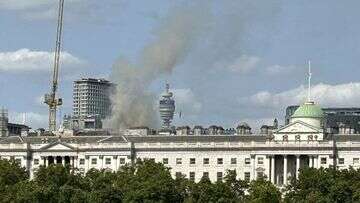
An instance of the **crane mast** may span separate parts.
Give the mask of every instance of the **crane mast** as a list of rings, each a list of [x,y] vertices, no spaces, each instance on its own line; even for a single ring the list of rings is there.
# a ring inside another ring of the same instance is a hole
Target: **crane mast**
[[[45,99],[44,103],[48,105],[49,109],[49,131],[55,131],[56,129],[56,117],[57,107],[61,105],[62,105],[62,100],[61,98],[57,98],[57,94],[59,74],[59,66],[60,62],[61,46],[62,31],[63,23],[63,14],[64,0],[59,0],[59,7],[58,14],[57,29],[56,46],[54,54],[54,63],[52,80],[51,91],[50,93],[45,94],[44,101]]]

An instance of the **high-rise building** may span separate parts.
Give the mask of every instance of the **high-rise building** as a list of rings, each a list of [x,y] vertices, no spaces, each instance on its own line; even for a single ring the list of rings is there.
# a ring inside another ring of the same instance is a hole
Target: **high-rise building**
[[[102,125],[96,124],[97,120],[98,121],[105,118],[110,115],[111,111],[111,104],[110,97],[111,93],[114,89],[114,84],[104,79],[87,78],[83,78],[78,80],[74,81],[73,88],[73,121],[75,125],[80,128],[98,128]],[[89,123],[89,119],[94,122],[93,124]]]
[[[21,124],[13,123],[9,123],[8,112],[6,109],[2,108],[0,110],[0,137],[17,136],[27,136],[28,133],[31,128],[29,126],[25,125],[25,121]]]

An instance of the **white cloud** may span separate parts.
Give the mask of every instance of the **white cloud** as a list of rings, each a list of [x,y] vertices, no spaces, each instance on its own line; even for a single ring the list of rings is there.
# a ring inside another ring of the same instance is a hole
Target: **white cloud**
[[[191,89],[173,89],[171,90],[174,94],[174,99],[175,97],[177,111],[180,111],[185,114],[190,115],[195,115],[199,113],[201,111],[202,107],[202,103],[198,101],[195,94],[193,93]]]
[[[225,67],[232,72],[241,73],[243,74],[248,73],[255,71],[261,71],[261,73],[265,73],[271,75],[277,75],[291,72],[295,70],[297,66],[291,65],[286,66],[275,64],[277,65],[272,65],[265,67],[264,68],[264,63],[262,59],[260,57],[254,56],[245,55],[241,55],[241,56],[237,58],[232,62]],[[219,65],[220,64],[215,65],[218,67]]]
[[[286,73],[290,72],[295,70],[296,67],[292,65],[290,66],[273,65],[271,66],[269,66],[265,68],[266,72],[269,74],[274,75]]]
[[[224,69],[234,73],[246,74],[254,72],[261,74],[264,74],[272,76],[287,74],[296,71],[297,67],[298,66],[292,65],[281,65],[277,64],[273,65],[267,65],[265,61],[261,58],[257,56],[253,56],[244,54],[240,56],[229,62],[230,61],[219,61],[214,64],[214,69],[213,67],[212,72],[224,71]]]
[[[52,70],[54,57],[54,52],[38,51],[34,51],[27,49],[20,49],[13,52],[0,52],[0,72],[4,72],[19,73],[35,71],[44,71],[48,72]],[[81,68],[87,63],[80,59],[65,51],[61,53],[61,67],[62,71],[65,70],[69,70]]]
[[[0,3],[0,10],[7,10],[14,11],[21,14],[25,19],[56,19],[57,15],[55,14],[57,13],[58,1],[52,0],[1,0]],[[71,0],[70,3],[74,2],[74,0]],[[68,4],[67,0],[64,4]]]
[[[247,73],[255,69],[259,63],[260,62],[260,58],[255,56],[242,55],[234,60],[230,65],[228,65],[227,69],[233,72],[246,73]]]
[[[324,107],[328,107],[333,106],[339,107],[359,106],[360,102],[360,83],[348,83],[336,85],[323,84],[321,83],[312,87],[312,100]],[[249,97],[245,97],[239,98],[239,102],[244,105],[256,106],[257,107],[271,108],[281,110],[285,107],[289,105],[294,105],[303,103],[307,97],[307,89],[304,85],[299,87],[279,93],[271,93],[267,91],[259,92]]]

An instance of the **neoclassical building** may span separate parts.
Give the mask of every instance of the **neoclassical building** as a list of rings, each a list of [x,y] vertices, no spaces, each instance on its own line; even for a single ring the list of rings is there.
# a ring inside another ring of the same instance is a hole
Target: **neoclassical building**
[[[203,176],[207,176],[213,181],[222,180],[227,170],[236,170],[238,178],[251,180],[261,177],[266,177],[273,183],[281,186],[287,183],[290,177],[297,177],[300,168],[309,167],[335,167],[342,169],[351,167],[358,168],[360,164],[360,135],[352,134],[333,134],[325,131],[323,126],[324,118],[324,113],[320,107],[313,102],[306,102],[298,108],[292,116],[289,125],[278,127],[277,122],[272,126],[263,126],[260,133],[256,134],[251,133],[251,128],[245,123],[240,124],[236,129],[226,129],[216,126],[211,126],[206,129],[196,125],[192,130],[188,127],[178,127],[175,134],[161,131],[154,132],[146,128],[130,129],[121,134],[113,135],[105,134],[101,136],[96,135],[60,136],[13,136],[0,138],[0,157],[7,159],[13,159],[27,169],[32,177],[40,165],[59,164],[69,164],[84,173],[93,168],[117,171],[122,165],[134,163],[135,159],[151,159],[162,163],[171,168],[171,172],[174,177],[181,174],[195,181],[199,181]]]

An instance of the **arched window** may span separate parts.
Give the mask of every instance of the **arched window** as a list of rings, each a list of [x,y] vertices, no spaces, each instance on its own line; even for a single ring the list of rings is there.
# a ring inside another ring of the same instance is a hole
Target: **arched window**
[[[283,135],[283,141],[288,141],[288,135]]]
[[[300,135],[296,135],[295,138],[296,141],[300,141]]]
[[[313,135],[308,135],[308,141],[312,141],[313,139]]]

